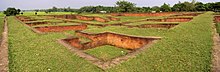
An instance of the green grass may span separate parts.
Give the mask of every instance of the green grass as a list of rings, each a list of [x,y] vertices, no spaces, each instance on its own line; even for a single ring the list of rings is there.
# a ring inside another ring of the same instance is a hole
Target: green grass
[[[18,72],[29,71],[31,72],[36,71],[40,72],[51,71],[58,71],[58,72],[62,71],[66,72],[67,71],[79,71],[77,72],[89,71],[86,69],[92,69],[97,71],[101,71],[100,69],[83,59],[70,52],[68,49],[61,45],[57,42],[57,39],[66,38],[63,33],[53,33],[46,35],[40,35],[33,32],[27,27],[20,23],[13,17],[9,17],[9,61],[10,59],[9,67],[11,72],[15,72],[14,71]],[[79,67],[80,65],[80,68],[84,68],[83,69],[79,69]]]
[[[120,33],[132,35],[143,36],[155,36],[162,37],[162,39],[140,54],[136,57],[127,61],[123,62],[123,63],[112,68],[105,70],[108,72],[147,72],[145,71],[152,72],[182,72],[186,71],[187,72],[206,72],[210,71],[211,67],[211,52],[213,43],[212,38],[212,29],[213,17],[212,12],[207,12],[207,13],[200,15],[196,17],[190,22],[180,23],[180,25],[174,28],[169,30],[163,29],[157,29],[131,28],[111,26],[100,28],[92,26],[89,26],[89,29],[85,30],[87,32],[97,33],[106,31],[110,31]],[[47,72],[49,69],[54,72],[70,72],[74,71],[79,72],[86,72],[90,71],[95,72],[99,72],[103,71],[96,66],[71,52],[66,48],[58,43],[57,44],[57,39],[62,39],[67,37],[62,33],[53,33],[44,35],[40,35],[33,32],[27,27],[17,21],[14,17],[10,17],[9,19],[9,67],[11,72],[22,72],[27,71]],[[115,50],[108,50],[108,46],[103,46],[105,47],[95,49],[91,49],[93,55],[101,56],[107,59],[120,52],[115,53],[114,54]],[[105,53],[110,53],[108,57],[99,52],[101,51]],[[68,31],[68,33],[75,35],[75,32]],[[127,18],[131,20],[139,17],[133,18]]]
[[[3,28],[4,24],[4,14],[2,13],[0,13],[0,41],[1,43],[1,39],[3,30],[4,26]]]
[[[120,48],[114,47],[115,46],[106,45],[105,46],[101,46],[91,49],[85,51],[85,52],[98,58],[104,61],[107,61],[113,58],[114,58],[125,55],[128,53],[128,50]]]
[[[216,26],[217,32],[220,36],[220,23],[217,23]]]
[[[81,43],[81,44],[89,42],[91,42],[91,40],[85,37],[80,36],[79,39]]]

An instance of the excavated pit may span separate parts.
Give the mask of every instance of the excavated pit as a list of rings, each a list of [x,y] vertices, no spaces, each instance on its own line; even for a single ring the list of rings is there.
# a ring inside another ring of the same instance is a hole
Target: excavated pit
[[[168,18],[164,19],[148,19],[145,21],[150,21],[163,22],[188,22],[192,20],[194,18]]]
[[[138,37],[125,35],[119,34],[108,32],[96,34],[93,34],[85,33],[77,31],[75,35],[85,37],[93,41],[85,43],[80,43],[80,39],[79,38],[75,38],[65,39],[63,40],[72,46],[76,48],[84,50],[94,48],[100,46],[106,45],[110,45],[115,46],[119,48],[125,48],[123,49],[133,50],[141,48],[155,40],[158,40],[158,38],[154,38]]]
[[[197,16],[203,13],[182,13],[184,14],[173,15],[176,16]]]
[[[216,22],[220,22],[220,16],[216,16],[214,17],[215,21]]]
[[[50,15],[48,16],[56,18],[69,19],[75,19],[87,21],[92,21],[105,22],[110,22],[108,21],[110,20],[99,17],[95,16],[89,16],[75,15]]]
[[[31,19],[30,17],[22,16],[16,16],[17,19],[23,22],[36,21],[35,19]]]
[[[174,12],[164,12],[160,13],[113,13],[110,15],[115,16],[168,16],[173,14],[177,14]]]
[[[124,25],[127,26],[129,28],[135,28],[133,27],[142,28],[164,28],[169,29],[174,27],[178,25],[178,23],[174,23],[176,24],[149,24],[135,25],[134,26],[128,25]]]
[[[118,18],[117,18],[109,16],[107,18],[112,21],[120,21],[122,19]]]
[[[36,26],[37,25],[48,24],[48,22],[29,22],[24,24],[27,24],[29,26]]]
[[[33,28],[41,32],[60,32],[70,30],[85,30],[87,27],[87,25],[71,25],[67,26],[47,26],[39,27],[35,27]]]
[[[96,34],[85,33],[80,31],[76,31],[76,33],[78,36],[79,37],[84,37],[90,39],[90,41],[88,42],[83,43],[81,39],[77,38],[71,38],[63,39],[59,39],[58,42],[66,47],[73,53],[74,53],[80,57],[83,58],[88,61],[100,68],[104,70],[115,66],[121,63],[126,61],[131,58],[133,58],[139,54],[143,51],[148,48],[158,40],[160,40],[160,38],[158,37],[142,37],[132,36],[120,34],[109,32],[100,33]],[[129,50],[129,54],[128,52],[127,54],[122,56],[118,56],[106,61],[101,59],[100,58],[93,55],[91,55],[85,52],[86,49],[97,48],[98,46],[102,46],[105,45],[109,45],[114,46],[118,48],[121,48]]]

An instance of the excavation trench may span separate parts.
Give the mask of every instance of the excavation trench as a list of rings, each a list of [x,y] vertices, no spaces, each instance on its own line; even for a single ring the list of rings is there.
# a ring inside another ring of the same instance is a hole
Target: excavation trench
[[[214,18],[216,23],[219,22],[220,22],[220,16],[215,16]]]
[[[31,19],[30,17],[22,16],[16,16],[17,19],[23,22],[36,21],[35,19]]]
[[[47,26],[39,27],[35,27],[33,28],[41,32],[60,32],[70,30],[85,30],[87,27],[87,25],[70,25],[66,26]]]
[[[86,21],[94,21],[103,22],[116,21],[121,20],[118,18],[111,17],[103,18],[95,16],[89,16],[75,15],[49,15],[49,17],[59,18],[64,19],[76,19]]]
[[[203,13],[182,13],[184,14],[173,15],[176,16],[197,16]]]
[[[174,24],[149,24],[135,25],[125,25],[126,27],[131,28],[137,27],[138,28],[164,28],[169,29],[174,27],[178,25],[178,23]]]
[[[48,24],[48,22],[42,22],[38,21],[40,22],[28,22],[24,24],[27,24],[29,26],[36,26],[37,25]]]
[[[161,13],[113,13],[110,15],[115,16],[166,16],[174,14],[177,14],[174,12],[165,12]]]
[[[36,21],[32,22],[26,22],[25,24],[29,26],[44,25],[45,24],[51,24],[55,25],[61,23],[68,23],[66,21],[62,22],[54,22],[42,21]]]
[[[145,21],[150,21],[163,22],[188,22],[192,20],[194,18],[168,18],[164,19],[148,19]]]
[[[70,38],[64,39],[65,42],[76,48],[84,50],[94,48],[100,46],[106,45],[110,45],[115,46],[119,48],[125,48],[123,49],[133,50],[141,48],[155,40],[157,40],[160,38],[153,38],[141,37],[131,36],[119,34],[108,32],[96,34],[92,34],[76,31],[76,35],[79,36],[85,37],[91,40],[90,42],[82,43],[81,42],[79,38]]]

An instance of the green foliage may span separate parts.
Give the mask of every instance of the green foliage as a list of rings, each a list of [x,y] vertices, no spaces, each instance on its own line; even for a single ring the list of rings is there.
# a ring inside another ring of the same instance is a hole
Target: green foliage
[[[146,12],[150,12],[151,10],[151,8],[149,7],[142,7],[145,13]]]
[[[85,6],[83,7],[82,7],[76,12],[81,13],[86,13],[84,12],[93,13],[100,13],[100,11],[105,11],[109,13],[116,12],[116,8],[112,7],[96,6]]]
[[[44,11],[45,13],[58,12],[77,12],[79,10],[77,9],[73,9],[69,7],[67,8],[58,8],[54,6],[55,7],[50,8],[52,9],[42,10],[38,10],[40,11]],[[37,10],[36,12],[38,12]]]
[[[213,7],[215,3],[206,3],[205,5],[206,11],[214,11],[214,8]]]
[[[7,16],[14,16],[20,13],[21,10],[20,9],[12,8],[9,7],[9,9],[8,7],[6,11],[4,11],[4,14]]]
[[[4,16],[1,12],[0,14],[0,41],[1,43],[2,32],[3,32],[4,20]]]
[[[156,6],[155,6],[150,9],[153,11],[160,12],[160,7]]]
[[[172,11],[181,11],[182,7],[182,5],[180,1],[177,5],[176,3],[172,8]]]
[[[214,9],[214,11],[219,12],[220,12],[220,2],[216,2],[213,7]]]
[[[117,1],[116,4],[118,8],[118,12],[133,12],[135,10],[135,6],[136,4],[126,1],[122,0],[123,1]]]
[[[195,7],[194,2],[189,3],[191,2],[182,2],[184,3],[178,2],[180,3],[175,4],[172,9],[174,11],[195,11]]]
[[[164,3],[160,8],[160,10],[164,12],[168,12],[172,11],[170,6],[168,4]]]
[[[205,4],[204,4],[201,2],[197,2],[195,5],[195,9],[198,11],[206,11],[206,9]]]

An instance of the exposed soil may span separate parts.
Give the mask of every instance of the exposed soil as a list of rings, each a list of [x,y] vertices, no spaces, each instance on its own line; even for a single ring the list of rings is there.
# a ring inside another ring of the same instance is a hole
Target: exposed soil
[[[174,27],[178,25],[178,23],[176,24],[149,24],[135,25],[134,26],[128,25],[124,25],[130,28],[136,27],[141,28],[165,28],[169,29]]]
[[[5,16],[4,21],[4,30],[2,34],[2,42],[0,44],[0,72],[8,72],[9,68],[8,67],[9,60],[8,62],[8,30],[7,19]]]
[[[214,17],[215,21],[216,22],[220,22],[220,16],[216,16]]]
[[[164,22],[187,22],[192,20],[194,18],[168,18],[164,19],[148,19],[145,21],[151,21]]]
[[[87,27],[87,25],[71,25],[69,26],[50,26],[38,27],[34,27],[35,29],[41,32],[60,32],[70,30],[85,30]]]
[[[107,18],[112,21],[120,21],[120,18],[117,18],[109,16]]]
[[[30,23],[25,23],[29,26],[33,26],[37,25],[48,24],[48,22],[28,22]]]
[[[217,32],[215,22],[213,25],[213,45],[214,43],[212,50],[212,58],[213,56],[212,61],[212,70],[210,71],[215,72],[220,72],[220,37],[218,33]]]
[[[166,16],[174,14],[177,14],[174,12],[164,12],[160,13],[113,13],[110,15],[115,16]]]
[[[24,16],[16,16],[16,18],[23,22],[36,21],[35,19],[31,19],[31,18]]]
[[[131,50],[140,48],[146,45],[154,40],[158,40],[155,38],[151,38],[137,37],[124,35],[108,32],[96,34],[93,34],[85,33],[77,31],[76,33],[78,36],[82,36],[92,40],[91,42],[81,44],[79,38],[64,39],[66,40],[64,41],[66,41],[73,46],[80,49],[88,49],[98,47],[98,46],[109,45],[115,46],[120,48],[129,49]]]
[[[75,19],[87,21],[92,21],[105,22],[109,22],[109,20],[107,19],[95,16],[89,16],[75,15],[50,15],[48,16],[57,18],[68,19]]]

